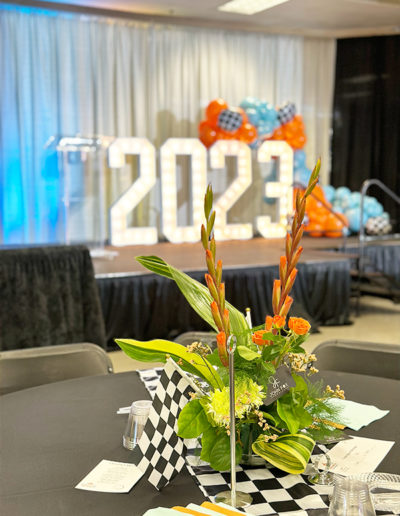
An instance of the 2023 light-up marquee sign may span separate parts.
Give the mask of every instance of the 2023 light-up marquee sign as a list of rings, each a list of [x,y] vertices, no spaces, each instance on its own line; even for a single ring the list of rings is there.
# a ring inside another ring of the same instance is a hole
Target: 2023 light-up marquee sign
[[[160,165],[162,196],[162,232],[168,240],[175,243],[188,242],[196,242],[200,240],[200,226],[203,221],[203,204],[207,181],[207,150],[198,139],[170,138],[160,147]],[[108,155],[110,169],[124,167],[126,154],[139,156],[138,177],[134,182],[112,206],[110,210],[110,243],[116,246],[146,244],[155,244],[158,240],[157,227],[127,227],[127,216],[151,190],[156,182],[156,149],[146,138],[118,138],[109,146]],[[253,226],[249,224],[231,224],[227,222],[227,213],[249,187],[252,181],[251,149],[245,143],[233,140],[225,141],[219,140],[209,150],[210,166],[214,169],[224,169],[226,156],[236,157],[237,169],[237,176],[222,195],[216,201],[214,206],[216,211],[215,233],[217,240],[246,239],[253,237]],[[278,222],[272,222],[270,216],[260,216],[256,218],[256,229],[265,238],[283,237],[286,233],[287,215],[292,211],[293,151],[285,141],[267,141],[262,144],[257,153],[257,160],[263,164],[279,157],[279,182],[266,183],[265,196],[279,198]],[[189,156],[191,160],[191,186],[192,226],[177,226],[177,157],[181,155]]]

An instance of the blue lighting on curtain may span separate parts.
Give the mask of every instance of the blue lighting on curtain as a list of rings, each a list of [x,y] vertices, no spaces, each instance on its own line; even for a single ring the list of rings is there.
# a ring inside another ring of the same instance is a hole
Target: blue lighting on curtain
[[[48,24],[48,19],[58,17],[71,18],[75,15],[25,6],[0,5],[0,212],[0,245],[16,245],[63,242],[63,208],[61,203],[62,187],[56,149],[44,149],[45,144],[49,137],[58,133],[58,122],[54,101],[58,94],[56,90],[58,85],[45,76],[51,72],[55,72],[60,63],[54,62],[48,65],[43,58],[43,47],[50,41],[55,41]]]

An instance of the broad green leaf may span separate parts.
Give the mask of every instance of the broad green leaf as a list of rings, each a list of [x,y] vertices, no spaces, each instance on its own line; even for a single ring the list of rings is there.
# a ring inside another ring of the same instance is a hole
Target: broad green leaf
[[[315,445],[315,441],[308,436],[303,434],[289,434],[278,437],[275,441],[265,442],[262,435],[253,443],[253,451],[268,461],[275,466],[282,470],[292,474],[299,474],[303,473],[311,455],[311,453]]]
[[[214,446],[218,436],[216,428],[211,427],[203,433],[201,441],[201,453],[200,458],[206,462],[210,462],[211,460],[213,446]]]
[[[124,352],[125,354],[134,359],[145,362],[161,362],[165,363],[169,355],[174,361],[179,362],[183,370],[203,378],[208,384],[214,388],[221,389],[224,385],[218,373],[207,360],[194,353],[189,353],[185,347],[178,343],[159,339],[144,342],[131,339],[115,339],[115,341]]]
[[[174,280],[185,297],[194,310],[216,331],[218,331],[213,320],[211,313],[210,305],[213,300],[206,286],[195,280],[184,273],[173,267],[160,258],[153,256],[140,256],[135,259],[149,270]],[[232,332],[238,339],[238,343],[247,343],[249,336],[249,328],[243,314],[230,304],[226,302],[226,307],[229,311],[230,317],[230,324]]]
[[[290,433],[295,434],[300,427],[295,410],[293,402],[290,396],[285,395],[277,400],[277,412],[281,419],[285,422],[288,429]]]
[[[293,374],[292,376],[296,383],[296,385],[293,389],[293,391],[300,393],[305,402],[307,400],[308,394],[308,387],[306,381],[301,376]]]
[[[313,421],[312,417],[303,407],[303,401],[300,405],[296,405],[296,400],[293,400],[290,392],[277,400],[277,411],[280,418],[285,422],[288,429],[290,433],[295,434],[300,428],[304,428],[310,425]]]
[[[261,355],[258,353],[245,346],[241,345],[237,347],[238,352],[241,357],[249,361],[253,361],[252,360],[261,358]]]
[[[209,453],[211,460],[209,461],[212,468],[218,471],[225,471],[230,469],[230,439],[226,432],[222,430],[218,433],[217,437],[213,443]],[[236,446],[236,465],[240,462],[242,454],[242,448],[238,443]]]
[[[180,413],[178,420],[178,436],[188,439],[198,437],[205,431],[211,427],[203,408],[203,407],[198,399],[193,399],[185,405]]]

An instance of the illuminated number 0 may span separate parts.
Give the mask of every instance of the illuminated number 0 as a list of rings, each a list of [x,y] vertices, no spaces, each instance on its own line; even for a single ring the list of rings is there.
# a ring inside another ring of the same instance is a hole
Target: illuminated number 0
[[[258,150],[258,161],[261,163],[269,162],[274,158],[279,158],[279,182],[266,182],[265,195],[268,197],[279,198],[279,209],[278,222],[274,223],[271,222],[271,217],[267,216],[260,216],[256,218],[256,228],[263,237],[268,238],[278,238],[286,236],[287,222],[287,215],[293,211],[293,150],[287,142],[283,141],[265,141]]]
[[[229,210],[247,189],[251,184],[252,179],[251,156],[251,151],[248,145],[242,142],[236,141],[227,141],[219,140],[210,148],[210,163],[212,168],[223,168],[225,165],[225,156],[236,156],[238,175],[228,188],[218,199],[214,208],[216,212],[215,229],[215,236],[217,240],[242,239],[250,239],[253,235],[253,231],[252,224],[227,224],[227,213]]]
[[[127,227],[127,216],[139,203],[152,188],[156,181],[155,158],[155,148],[146,138],[117,138],[110,146],[108,150],[108,159],[110,168],[121,168],[126,164],[125,155],[130,154],[139,156],[138,172],[138,177],[129,188],[110,208],[110,240],[111,244],[116,246],[144,244],[152,244],[158,241],[157,228],[153,227]]]
[[[204,193],[206,189],[207,172],[206,165],[206,150],[202,143],[197,139],[186,139],[170,138],[162,146],[160,150],[160,158],[162,189],[162,218],[163,233],[169,241],[174,243],[187,242],[196,242],[200,240],[200,227],[203,221]],[[177,196],[176,173],[176,155],[191,155],[191,175],[192,193],[193,225],[179,227],[177,223]]]

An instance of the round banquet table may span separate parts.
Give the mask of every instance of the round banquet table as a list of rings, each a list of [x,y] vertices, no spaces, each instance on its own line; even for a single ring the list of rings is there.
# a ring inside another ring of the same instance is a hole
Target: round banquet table
[[[1,459],[0,464],[1,516],[11,516],[118,515],[141,516],[147,509],[159,506],[170,507],[177,504],[200,503],[205,499],[185,468],[166,488],[159,492],[143,477],[128,494],[111,494],[73,489],[102,459],[131,462],[131,453],[122,447],[122,437],[127,416],[115,414],[119,407],[129,405],[132,401],[149,397],[136,372],[124,373],[81,378],[45,385],[9,394],[0,398]],[[332,387],[339,383],[345,390],[348,398],[356,401],[375,405],[382,409],[391,409],[387,416],[352,434],[379,439],[398,441],[377,469],[383,472],[400,473],[400,435],[399,431],[400,415],[400,381],[352,374],[325,371],[322,376]]]

